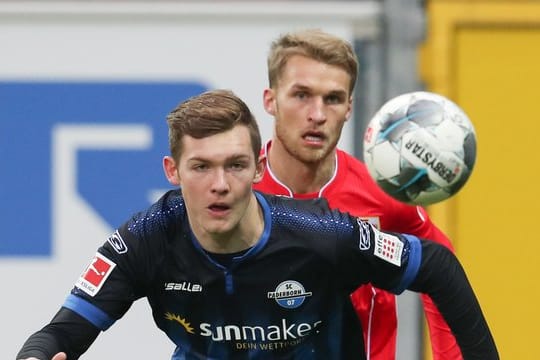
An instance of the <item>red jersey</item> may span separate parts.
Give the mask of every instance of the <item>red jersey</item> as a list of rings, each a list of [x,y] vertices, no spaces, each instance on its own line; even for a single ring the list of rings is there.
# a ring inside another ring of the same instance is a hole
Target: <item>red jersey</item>
[[[319,192],[307,194],[295,194],[273,174],[266,160],[270,142],[268,142],[262,152],[265,163],[265,170],[262,180],[253,186],[257,190],[268,193],[298,198],[308,198],[325,197],[331,207],[368,221],[383,230],[411,234],[438,242],[452,249],[449,239],[432,223],[424,209],[418,206],[411,206],[394,199],[382,191],[369,174],[365,164],[344,151],[337,150],[335,172],[330,181],[321,188]],[[352,302],[362,324],[367,354],[371,360],[390,360],[396,358],[397,322],[397,311],[395,295],[366,284],[356,290],[351,296]],[[422,300],[430,332],[434,360],[462,359],[461,353],[456,341],[444,319],[428,296],[422,294]]]

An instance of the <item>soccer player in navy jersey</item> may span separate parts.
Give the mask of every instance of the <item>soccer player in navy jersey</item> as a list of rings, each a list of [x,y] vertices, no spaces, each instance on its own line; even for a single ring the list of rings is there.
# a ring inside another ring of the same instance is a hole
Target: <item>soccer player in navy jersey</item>
[[[114,232],[98,250],[51,322],[28,338],[16,359],[62,360],[79,358],[99,335],[124,315],[135,300],[146,297],[151,307],[156,325],[177,345],[171,359],[366,359],[359,322],[344,314],[352,310],[349,294],[361,284],[369,282],[395,293],[408,289],[428,293],[435,302],[451,328],[466,359],[498,359],[497,349],[476,297],[459,262],[446,247],[409,235],[385,233],[356,217],[329,208],[325,199],[300,200],[260,193],[252,190],[252,184],[260,179],[264,168],[258,156],[262,142],[256,122],[245,103],[228,90],[213,90],[191,98],[181,104],[168,115],[170,155],[163,158],[163,166],[168,180],[180,188],[168,192],[147,210],[134,215]]]

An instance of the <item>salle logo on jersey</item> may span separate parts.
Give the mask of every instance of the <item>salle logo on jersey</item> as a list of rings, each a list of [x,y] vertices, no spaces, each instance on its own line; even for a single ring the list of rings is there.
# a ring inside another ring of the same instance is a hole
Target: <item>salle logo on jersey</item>
[[[188,281],[184,281],[180,282],[168,282],[164,283],[164,290],[169,291],[175,291],[196,292],[200,292],[204,291],[202,285],[196,283],[192,283]]]
[[[99,291],[114,268],[116,264],[100,253],[98,252],[90,264],[79,278],[75,284],[76,287],[91,296],[95,296]]]
[[[119,233],[117,229],[108,239],[109,243],[118,254],[122,254],[127,252],[128,250],[126,245],[123,239]]]
[[[375,244],[374,255],[384,260],[397,266],[401,266],[401,262],[403,250],[404,245],[402,241],[396,236],[374,229],[375,235]]]
[[[276,287],[275,291],[269,292],[267,294],[267,299],[273,299],[282,307],[290,309],[297,308],[303,304],[304,300],[308,297],[312,295],[312,292],[306,292],[302,284],[296,281],[292,280],[286,280],[281,283]]]

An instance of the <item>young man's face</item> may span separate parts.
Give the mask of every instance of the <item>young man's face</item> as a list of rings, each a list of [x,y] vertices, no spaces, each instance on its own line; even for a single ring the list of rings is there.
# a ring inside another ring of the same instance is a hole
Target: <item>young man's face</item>
[[[336,66],[330,65],[299,55],[295,55],[289,59],[277,83],[274,88],[265,90],[264,97],[265,110],[275,117],[275,137],[287,151],[301,161],[310,163],[320,161],[332,153],[338,141],[345,122],[351,114],[352,98],[349,92],[350,78],[346,71]]]
[[[170,158],[164,164],[166,174],[170,182],[181,186],[191,226],[195,229],[213,236],[234,233],[245,214],[252,196],[252,188],[253,182],[259,180],[261,168],[254,157],[248,128],[240,125],[228,131],[200,139],[184,136],[182,140],[182,154],[176,163]]]

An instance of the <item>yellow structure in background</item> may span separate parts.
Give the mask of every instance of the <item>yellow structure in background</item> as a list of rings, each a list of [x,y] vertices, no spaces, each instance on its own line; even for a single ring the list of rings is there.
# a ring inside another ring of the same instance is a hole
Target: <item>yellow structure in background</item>
[[[455,101],[467,112],[475,126],[477,134],[477,163],[469,181],[454,198],[433,206],[429,210],[434,220],[452,239],[459,257],[466,268],[492,330],[502,359],[539,359],[540,348],[537,342],[540,334],[540,207],[540,1],[442,1],[432,0],[427,2],[427,38],[420,50],[420,71],[427,90],[443,94]],[[429,347],[426,352],[431,359]]]

